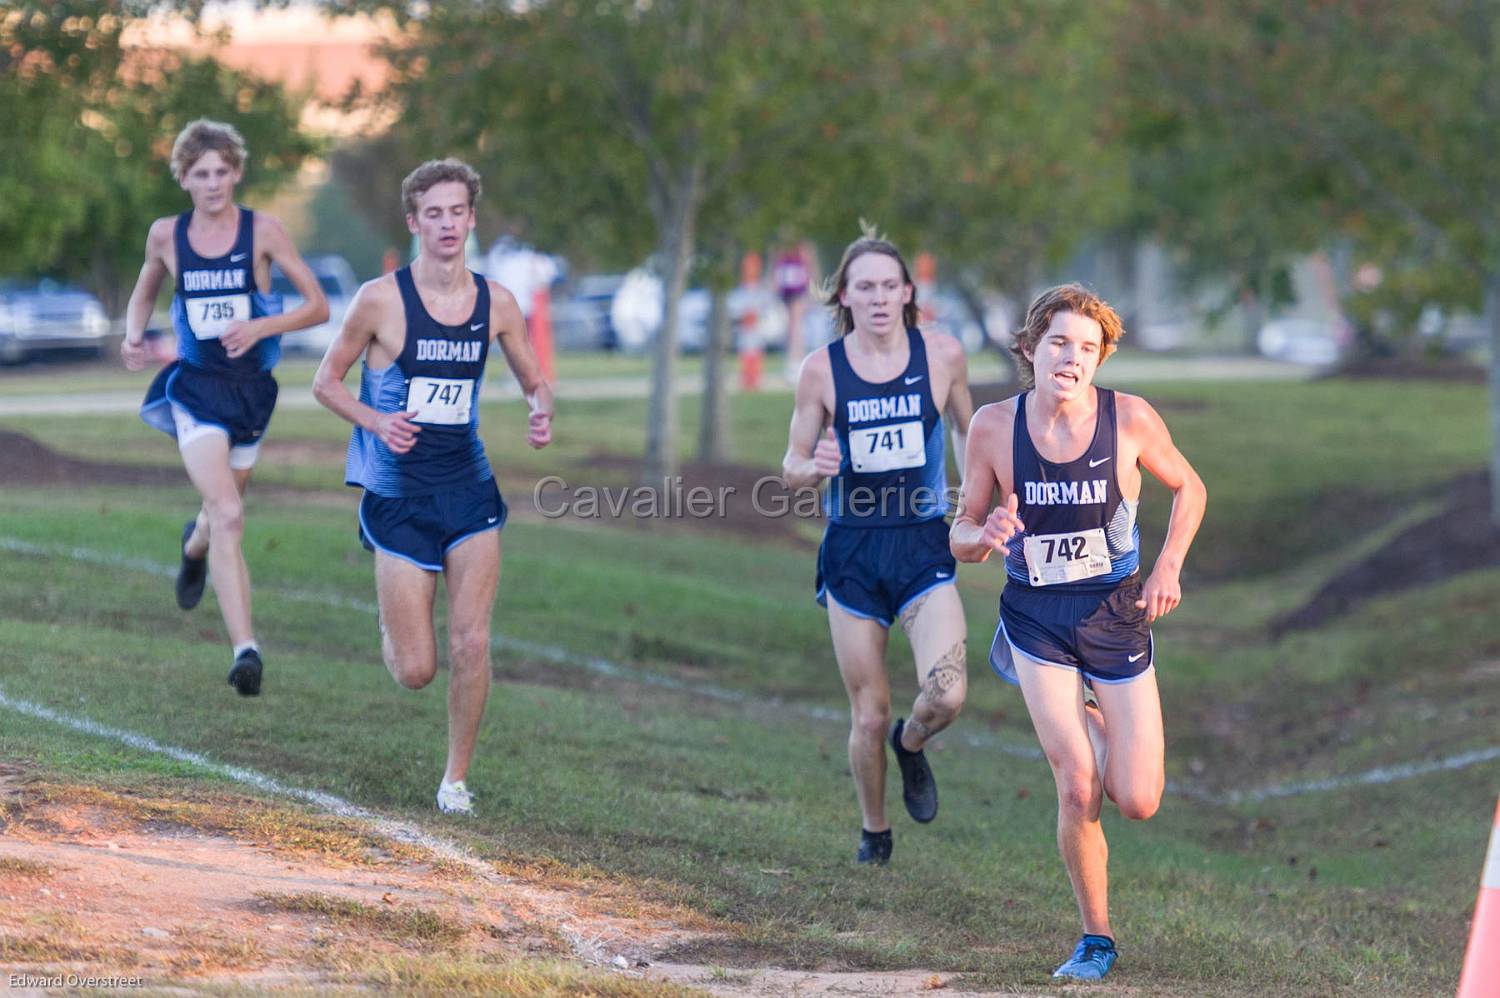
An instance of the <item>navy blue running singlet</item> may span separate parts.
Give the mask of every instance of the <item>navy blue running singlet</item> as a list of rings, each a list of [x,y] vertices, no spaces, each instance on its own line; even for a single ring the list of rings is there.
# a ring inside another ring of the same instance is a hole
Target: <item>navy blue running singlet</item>
[[[466,321],[451,326],[437,322],[424,307],[408,266],[394,272],[405,309],[406,331],[402,352],[392,365],[377,370],[363,364],[359,400],[382,413],[416,411],[411,421],[420,427],[413,448],[404,454],[394,454],[375,434],[356,426],[352,434],[346,461],[346,483],[389,498],[431,495],[452,486],[487,481],[494,476],[478,434],[478,400],[489,343],[490,292],[487,281],[480,274],[472,274],[477,290],[474,310]]]
[[[842,453],[840,470],[830,481],[823,505],[830,524],[855,527],[888,527],[920,523],[943,517],[947,510],[944,424],[932,395],[931,376],[921,331],[908,328],[909,358],[905,371],[880,385],[862,380],[849,362],[844,338],[833,342],[828,348],[835,389],[834,428]]]
[[[1108,586],[1136,573],[1139,561],[1139,532],[1136,520],[1138,502],[1124,499],[1117,481],[1117,425],[1115,392],[1097,387],[1097,417],[1094,435],[1085,453],[1069,463],[1053,463],[1039,456],[1026,425],[1027,392],[1017,398],[1013,440],[1013,481],[1019,504],[1017,514],[1027,529],[1011,539],[1006,563],[1008,578],[1022,585],[1062,591]]]
[[[220,375],[243,376],[272,370],[280,356],[280,335],[259,340],[243,356],[230,359],[219,339],[233,321],[246,321],[280,311],[279,307],[268,307],[269,296],[261,294],[254,284],[254,211],[239,206],[239,226],[234,244],[225,254],[210,259],[194,252],[187,235],[193,211],[183,212],[176,220],[174,231],[177,271],[171,313],[180,358],[184,364]]]

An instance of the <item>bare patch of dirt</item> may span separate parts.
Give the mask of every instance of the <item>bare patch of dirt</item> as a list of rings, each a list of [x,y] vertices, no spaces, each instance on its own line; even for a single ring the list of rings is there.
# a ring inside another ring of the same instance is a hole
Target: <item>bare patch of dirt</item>
[[[663,523],[711,532],[723,532],[805,548],[817,547],[806,526],[822,522],[820,502],[790,491],[780,479],[779,469],[734,463],[688,462],[680,468],[680,481],[663,496],[655,498],[634,484],[641,471],[640,458],[600,451],[579,462],[579,467],[594,472],[615,472],[605,484],[596,473],[587,481],[569,481],[567,490],[549,494],[549,509],[571,500],[574,509],[584,509],[580,502],[586,489],[596,490],[598,514],[586,516],[590,520],[639,527]]]
[[[1444,487],[1451,500],[1441,512],[1394,537],[1390,542],[1329,580],[1308,602],[1272,621],[1271,630],[1275,638],[1292,631],[1319,627],[1354,610],[1376,597],[1442,581],[1455,575],[1500,564],[1500,532],[1490,519],[1491,489],[1487,471],[1462,475]]]
[[[976,409],[980,406],[996,402],[1002,401],[1020,393],[1022,389],[1019,382],[1014,380],[977,383],[970,386],[972,400]]]
[[[1460,358],[1446,357],[1426,359],[1399,357],[1379,357],[1353,360],[1329,372],[1325,377],[1331,378],[1363,380],[1436,381],[1478,384],[1486,381],[1486,373],[1483,368]]]
[[[0,429],[0,483],[13,486],[28,485],[111,485],[156,486],[176,484],[185,479],[179,468],[91,461],[62,455],[26,434]]]
[[[787,970],[762,965],[776,956],[736,938],[732,929],[685,909],[646,900],[631,884],[522,859],[460,862],[386,840],[360,822],[323,816],[228,792],[166,784],[108,788],[62,783],[14,765],[0,764],[0,961],[9,973],[125,977],[190,993],[225,988],[350,988],[440,991],[462,980],[464,993],[502,993],[517,960],[537,956],[641,982],[643,995],[667,989],[728,996],[972,994],[932,971]],[[696,953],[745,957],[757,964],[745,970],[694,961]]]
[[[1020,393],[1023,389],[1018,381],[983,382],[971,385],[971,394],[975,407],[1005,400]],[[1180,412],[1200,412],[1208,409],[1208,403],[1200,400],[1184,399],[1170,399],[1166,400],[1150,400],[1154,408],[1163,413]]]
[[[609,967],[620,957],[633,969],[672,945],[716,928],[699,915],[641,900],[625,885],[569,877],[567,873],[507,864],[486,876],[416,849],[381,841],[357,823],[308,814],[229,794],[192,792],[179,796],[160,788],[115,791],[47,782],[8,765],[0,776],[0,961],[13,971],[65,968],[80,974],[131,976],[154,982],[231,980],[252,986],[292,983],[311,985],[359,977],[358,967],[408,953],[440,950],[477,961],[501,961],[534,954],[580,958]]]
[[[342,469],[347,454],[347,442],[319,439],[302,439],[271,436],[262,445],[261,460],[280,466],[312,466]]]
[[[744,970],[716,967],[706,972],[702,966],[664,963],[653,966],[653,974],[674,982],[705,989],[714,995],[778,998],[785,996],[879,996],[885,998],[900,996],[928,996],[932,998],[964,998],[981,994],[991,995],[992,991],[977,992],[958,988],[950,983],[956,975],[920,970],[879,972],[857,971],[805,971],[768,968]],[[1023,998],[1025,993],[1006,989],[1006,994]],[[1053,991],[1032,994],[1057,994]]]

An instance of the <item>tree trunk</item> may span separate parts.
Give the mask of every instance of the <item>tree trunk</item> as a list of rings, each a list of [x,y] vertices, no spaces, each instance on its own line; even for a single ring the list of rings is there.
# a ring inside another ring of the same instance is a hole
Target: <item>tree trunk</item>
[[[1488,275],[1485,292],[1485,318],[1489,329],[1490,349],[1489,371],[1491,442],[1490,470],[1491,494],[1491,514],[1493,526],[1500,528],[1500,269],[1493,269]]]
[[[702,167],[695,165],[676,193],[668,225],[664,227],[663,253],[667,266],[663,324],[656,339],[648,417],[648,432],[642,486],[665,491],[678,472],[678,403],[675,388],[680,302],[686,289],[689,267],[694,250],[696,219],[702,188]]]
[[[716,288],[713,293],[713,303],[703,369],[704,379],[699,444],[699,459],[704,462],[721,463],[728,459],[729,451],[728,441],[729,425],[728,397],[724,388],[725,366],[724,361],[728,354],[732,335],[732,320],[729,307],[727,290]]]

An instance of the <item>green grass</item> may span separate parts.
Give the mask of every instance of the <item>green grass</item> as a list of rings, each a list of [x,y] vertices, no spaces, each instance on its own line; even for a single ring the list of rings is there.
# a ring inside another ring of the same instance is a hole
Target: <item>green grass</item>
[[[518,516],[508,528],[496,633],[626,665],[620,676],[499,647],[494,658],[498,681],[471,776],[480,816],[459,825],[434,815],[430,798],[444,760],[442,680],[418,695],[398,689],[379,662],[369,559],[353,540],[353,493],[338,486],[342,424],[321,412],[280,413],[272,440],[298,440],[313,457],[291,468],[268,460],[250,497],[246,543],[268,668],[265,696],[240,702],[223,683],[229,660],[212,594],[189,616],[171,605],[172,540],[193,502],[189,487],[3,490],[0,505],[0,692],[423,822],[500,862],[560,862],[588,876],[626,878],[647,897],[688,906],[738,928],[726,941],[679,955],[731,973],[762,964],[856,968],[930,967],[975,986],[1040,989],[1075,937],[1076,916],[1053,840],[1055,801],[1045,764],[1017,753],[1035,745],[1021,701],[984,666],[1001,579],[996,566],[965,566],[959,577],[969,618],[971,696],[964,715],[933,756],[944,799],[940,821],[918,828],[897,815],[896,861],[883,871],[851,867],[857,817],[844,756],[845,726],[816,713],[845,708],[823,617],[811,602],[812,552],[671,522],[639,528]],[[1110,817],[1112,913],[1123,951],[1118,983],[1162,995],[1422,995],[1452,990],[1493,807],[1495,763],[1383,785],[1228,805],[1225,793],[1450,755],[1494,744],[1500,649],[1500,569],[1377,600],[1322,628],[1271,641],[1266,623],[1441,498],[1435,487],[1483,462],[1483,393],[1478,387],[1327,383],[1143,386],[1209,484],[1210,514],[1190,559],[1184,607],[1158,628],[1170,780],[1215,799],[1170,794],[1158,818],[1140,825]],[[640,450],[644,401],[569,402],[559,417],[557,446],[536,454],[524,446],[519,404],[486,404],[487,443],[511,497],[543,473],[628,482],[628,466],[593,459]],[[199,769],[13,712],[1,713],[0,758],[98,783],[214,780]],[[167,442],[125,417],[6,420],[65,453],[98,460],[176,463]],[[785,446],[785,395],[734,399],[736,459],[772,469]],[[915,691],[908,654],[899,635],[890,650],[898,711]],[[1146,494],[1146,535],[1159,538],[1166,506],[1159,490]],[[693,440],[694,405],[686,404],[684,440]],[[697,695],[705,683],[743,699]],[[73,547],[108,559],[68,558]]]

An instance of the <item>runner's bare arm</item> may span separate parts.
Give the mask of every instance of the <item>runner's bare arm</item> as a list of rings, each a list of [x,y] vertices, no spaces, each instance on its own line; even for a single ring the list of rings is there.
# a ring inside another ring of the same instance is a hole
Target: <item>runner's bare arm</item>
[[[829,419],[827,393],[832,383],[827,350],[819,350],[805,358],[799,373],[793,413],[790,426],[788,447],[783,460],[783,478],[792,489],[816,486],[825,478],[838,473],[841,461],[841,453]]]
[[[1181,602],[1180,572],[1188,550],[1201,523],[1206,506],[1206,487],[1196,472],[1174,444],[1164,423],[1150,404],[1135,396],[1122,396],[1122,430],[1138,448],[1140,464],[1174,494],[1166,537],[1137,603],[1138,607],[1146,609],[1149,622],[1165,615]]]
[[[489,282],[491,306],[490,315],[492,334],[504,352],[509,366],[521,386],[530,410],[528,424],[528,444],[537,450],[546,446],[551,440],[551,422],[555,409],[555,402],[551,387],[546,381],[527,334],[525,319],[513,295],[494,280]]]
[[[420,427],[410,422],[416,411],[383,414],[358,400],[344,384],[344,379],[352,366],[369,348],[378,343],[383,321],[393,310],[400,315],[400,303],[393,279],[388,275],[363,284],[350,304],[339,333],[328,348],[314,377],[313,394],[320,403],[353,424],[374,433],[396,454],[405,453],[413,447]]]
[[[944,361],[951,372],[946,407],[956,463],[962,464],[965,459],[967,437],[974,412],[973,401],[969,386],[967,368],[967,356],[959,339],[945,334],[935,340],[940,343]]]
[[[259,341],[268,337],[318,324],[327,320],[329,313],[326,297],[315,276],[303,259],[281,223],[272,216],[257,211],[254,217],[254,241],[270,261],[279,267],[303,298],[302,304],[289,312],[230,323],[220,338],[228,356],[232,358],[243,355]],[[260,261],[256,260],[256,270],[260,271]]]
[[[983,562],[995,551],[1008,555],[1007,541],[1024,527],[1016,515],[1017,497],[1011,489],[1009,461],[1005,459],[1003,468],[996,468],[995,456],[1009,454],[1012,423],[1004,403],[982,406],[970,421],[964,456],[964,472],[959,504],[950,532],[950,549],[957,560],[968,562]],[[1008,496],[1007,503],[992,510],[990,505],[997,486]]]
[[[164,251],[171,246],[173,218],[162,218],[153,223],[148,233],[144,262],[128,302],[125,315],[125,333],[121,345],[122,359],[128,370],[139,371],[145,366],[148,356],[144,343],[144,333],[151,316],[162,283],[170,274]]]

